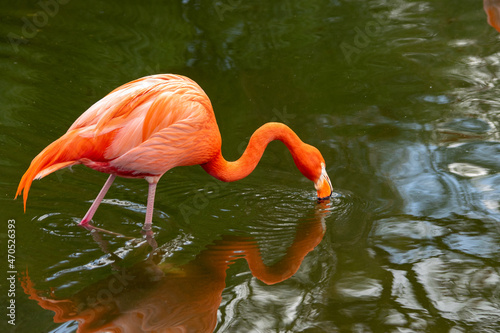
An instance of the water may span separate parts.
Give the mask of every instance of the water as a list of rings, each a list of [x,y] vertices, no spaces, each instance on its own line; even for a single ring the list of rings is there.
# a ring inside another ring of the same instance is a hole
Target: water
[[[0,328],[8,332],[67,332],[101,330],[115,326],[136,332],[189,324],[192,331],[241,332],[498,332],[500,328],[500,199],[498,113],[499,33],[489,25],[480,1],[283,1],[270,3],[263,1],[174,1],[143,5],[130,1],[98,3],[73,1],[21,2],[0,4],[1,55],[0,106],[2,217],[5,227],[0,231],[2,270],[8,272],[8,220],[15,220],[15,326],[10,325],[3,313]],[[107,176],[81,166],[57,172],[33,184],[25,215],[20,200],[12,201],[19,180],[34,156],[63,133],[83,111],[114,88],[136,78],[153,73],[179,73],[195,79],[211,98],[223,139],[223,153],[227,159],[238,159],[253,131],[266,121],[281,121],[291,126],[303,140],[321,149],[337,195],[328,205],[315,202],[313,184],[299,174],[283,144],[272,143],[252,176],[229,185],[211,178],[198,166],[170,170],[159,182],[152,235],[142,234],[148,183],[141,180],[117,179],[94,218],[95,231],[76,226],[105,181]],[[9,282],[2,284],[2,295],[8,295]]]

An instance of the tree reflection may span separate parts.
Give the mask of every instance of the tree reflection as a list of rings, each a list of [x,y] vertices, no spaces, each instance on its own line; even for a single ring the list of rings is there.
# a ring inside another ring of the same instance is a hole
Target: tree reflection
[[[217,311],[221,302],[228,267],[241,257],[245,259],[253,276],[267,284],[274,284],[286,280],[297,272],[305,256],[320,243],[325,232],[324,219],[330,214],[329,203],[320,202],[316,207],[313,218],[297,225],[294,241],[280,260],[272,265],[264,264],[260,249],[254,237],[224,236],[210,245],[191,262],[177,267],[164,261],[162,247],[158,247],[151,230],[145,232],[145,240],[153,247],[147,259],[129,268],[121,268],[111,275],[85,288],[67,299],[57,299],[52,292],[48,293],[37,290],[27,271],[21,279],[21,286],[30,299],[36,300],[41,307],[55,312],[54,322],[59,323],[71,321],[78,321],[78,332],[123,332],[212,332],[217,325]],[[107,245],[97,228],[94,232],[94,238],[105,252]],[[115,269],[119,266],[113,265]]]

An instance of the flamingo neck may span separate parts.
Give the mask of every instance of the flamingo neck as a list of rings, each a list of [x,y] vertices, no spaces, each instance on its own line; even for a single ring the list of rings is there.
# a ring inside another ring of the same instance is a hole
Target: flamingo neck
[[[254,170],[261,158],[269,142],[276,140],[282,141],[290,151],[295,161],[301,156],[301,148],[305,145],[295,133],[287,126],[281,123],[266,123],[255,131],[249,141],[247,148],[239,159],[233,162],[225,160],[220,151],[211,161],[202,165],[205,171],[217,179],[227,182],[239,180],[247,176]]]

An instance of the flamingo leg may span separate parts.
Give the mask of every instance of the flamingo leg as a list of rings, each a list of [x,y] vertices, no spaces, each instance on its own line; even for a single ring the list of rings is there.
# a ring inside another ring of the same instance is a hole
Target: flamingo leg
[[[145,221],[143,228],[144,229],[146,230],[151,229],[152,223],[152,218],[154,207],[155,192],[156,190],[157,181],[152,181],[150,182],[149,183],[148,192],[147,207]]]
[[[103,199],[105,195],[111,186],[116,177],[116,175],[111,174],[96,198],[82,220],[78,225],[83,226],[87,224],[92,218]]]

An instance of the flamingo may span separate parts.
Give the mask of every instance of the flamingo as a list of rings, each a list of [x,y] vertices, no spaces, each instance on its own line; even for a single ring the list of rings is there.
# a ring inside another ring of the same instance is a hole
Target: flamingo
[[[484,0],[483,3],[483,8],[487,15],[487,20],[489,24],[493,27],[499,32],[500,32],[500,0]]]
[[[28,193],[34,179],[40,179],[57,170],[75,165],[81,164],[98,171],[110,174],[102,189],[79,224],[84,227],[93,217],[98,207],[117,176],[131,178],[144,178],[149,184],[144,228],[151,228],[156,187],[159,180],[168,170],[179,166],[200,165],[209,174],[222,181],[229,182],[244,178],[252,172],[258,163],[268,143],[274,140],[281,140],[290,151],[297,167],[304,176],[314,182],[319,200],[326,200],[331,196],[333,189],[327,173],[324,159],[318,149],[305,143],[285,124],[273,122],[264,124],[253,133],[245,151],[238,160],[231,162],[225,160],[221,153],[221,137],[210,100],[199,85],[187,77],[171,74],[159,74],[144,77],[125,84],[115,89],[93,105],[74,122],[64,135],[49,145],[34,158],[20,181],[15,198],[22,193],[25,213]]]

